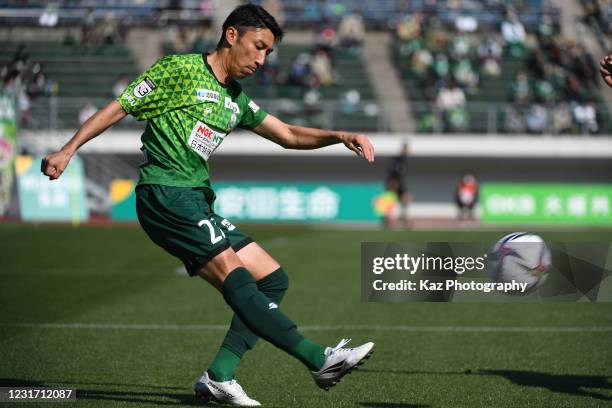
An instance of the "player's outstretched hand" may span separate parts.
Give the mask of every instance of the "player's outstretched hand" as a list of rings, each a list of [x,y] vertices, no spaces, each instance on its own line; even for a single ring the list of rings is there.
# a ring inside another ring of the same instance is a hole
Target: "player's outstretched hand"
[[[41,171],[44,175],[49,177],[50,180],[54,180],[59,178],[67,166],[72,156],[70,153],[60,150],[60,151],[50,154],[46,156],[42,159],[41,166]]]
[[[612,87],[612,54],[610,54],[602,59],[600,63],[600,72],[602,76],[602,77],[608,86]]]
[[[367,136],[361,134],[349,133],[345,133],[342,138],[343,142],[347,148],[355,152],[358,156],[363,158],[370,163],[374,161],[374,150],[373,146]]]

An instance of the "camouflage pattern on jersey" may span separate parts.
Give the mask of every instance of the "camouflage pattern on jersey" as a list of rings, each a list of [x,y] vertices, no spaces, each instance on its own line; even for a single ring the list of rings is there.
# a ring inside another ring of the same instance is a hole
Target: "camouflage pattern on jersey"
[[[202,54],[165,56],[130,84],[117,99],[123,109],[138,120],[148,120],[142,139],[143,160],[141,164],[139,184],[157,184],[182,187],[210,187],[208,160],[227,135],[236,127],[251,129],[259,125],[267,114],[248,97],[236,81],[230,80],[226,86],[218,82]]]

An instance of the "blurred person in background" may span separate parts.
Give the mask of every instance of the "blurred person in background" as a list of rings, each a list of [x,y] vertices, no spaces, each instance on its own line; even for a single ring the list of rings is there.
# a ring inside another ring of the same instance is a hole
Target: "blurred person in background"
[[[399,223],[405,227],[409,226],[408,220],[409,218],[409,208],[412,198],[409,189],[408,177],[409,175],[409,169],[410,149],[408,143],[403,143],[400,154],[394,157],[387,172],[387,182],[386,180],[387,189],[396,193],[397,199],[397,210],[395,216]]]
[[[374,160],[373,146],[365,135],[290,125],[269,114],[246,95],[238,81],[256,73],[284,34],[272,16],[259,6],[248,4],[235,8],[224,22],[222,34],[214,51],[204,54],[170,55],[162,58],[130,84],[118,98],[92,116],[60,151],[47,155],[41,162],[41,171],[52,180],[59,178],[72,157],[81,146],[130,114],[139,120],[148,120],[141,139],[143,156],[136,194],[136,206],[139,222],[152,241],[183,262],[190,276],[199,276],[218,290],[235,314],[217,355],[193,387],[197,398],[244,406],[257,406],[261,404],[250,398],[234,378],[239,362],[261,337],[296,358],[308,368],[317,386],[327,390],[370,356],[375,345],[370,342],[354,348],[343,347],[351,340],[344,339],[335,347],[325,347],[303,336],[293,321],[281,311],[279,305],[288,287],[288,275],[278,262],[241,230],[213,210],[215,195],[211,185],[208,160],[227,135],[236,127],[245,128],[288,149],[315,149],[341,142],[359,157],[369,162]],[[195,354],[203,345],[195,344],[193,348]]]
[[[349,13],[343,16],[340,22],[338,32],[339,46],[348,48],[351,52],[355,53],[359,52],[363,43],[365,34],[365,28],[362,13],[355,12],[353,13]]]
[[[526,31],[517,14],[513,9],[509,9],[507,13],[506,18],[502,23],[501,28],[501,33],[506,44],[507,49],[510,55],[514,57],[522,57],[524,52],[526,36]]]
[[[458,216],[460,220],[475,220],[474,210],[479,198],[479,187],[478,182],[474,174],[470,171],[466,171],[459,180],[455,190],[455,199],[458,209]]]
[[[445,131],[450,131],[463,130],[467,125],[467,112],[465,111],[466,97],[464,91],[458,87],[453,77],[451,77],[444,86],[442,86],[438,92],[436,100],[436,106],[442,116],[445,127]]]

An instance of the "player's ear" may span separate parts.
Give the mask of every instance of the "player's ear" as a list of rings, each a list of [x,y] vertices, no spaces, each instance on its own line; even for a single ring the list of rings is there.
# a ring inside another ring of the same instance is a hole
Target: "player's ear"
[[[233,46],[238,40],[239,33],[237,28],[232,26],[231,26],[227,28],[225,35],[226,42],[231,46]]]

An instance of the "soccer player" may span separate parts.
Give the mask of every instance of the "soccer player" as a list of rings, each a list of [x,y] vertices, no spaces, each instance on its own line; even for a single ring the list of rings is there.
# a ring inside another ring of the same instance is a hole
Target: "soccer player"
[[[138,220],[152,241],[183,261],[190,276],[200,276],[218,289],[235,314],[217,355],[194,386],[197,398],[245,406],[261,405],[248,396],[234,378],[239,361],[260,337],[300,360],[311,372],[316,384],[325,390],[334,385],[346,374],[369,358],[375,345],[370,342],[354,348],[344,348],[348,340],[343,340],[335,347],[325,347],[304,337],[279,307],[288,285],[288,276],[281,266],[246,234],[212,209],[215,196],[210,182],[208,160],[230,131],[237,127],[248,129],[286,148],[297,149],[314,149],[341,142],[360,157],[370,162],[374,160],[373,146],[365,135],[289,125],[267,113],[245,94],[236,80],[249,76],[262,66],[275,44],[282,39],[283,32],[272,16],[261,7],[249,4],[237,7],[225,20],[220,40],[215,50],[209,54],[171,55],[162,58],[129,85],[120,96],[87,120],[61,150],[45,157],[41,164],[41,171],[52,180],[59,178],[78,148],[129,114],[139,120],[148,120],[142,138],[142,158],[139,181],[136,190]]]

